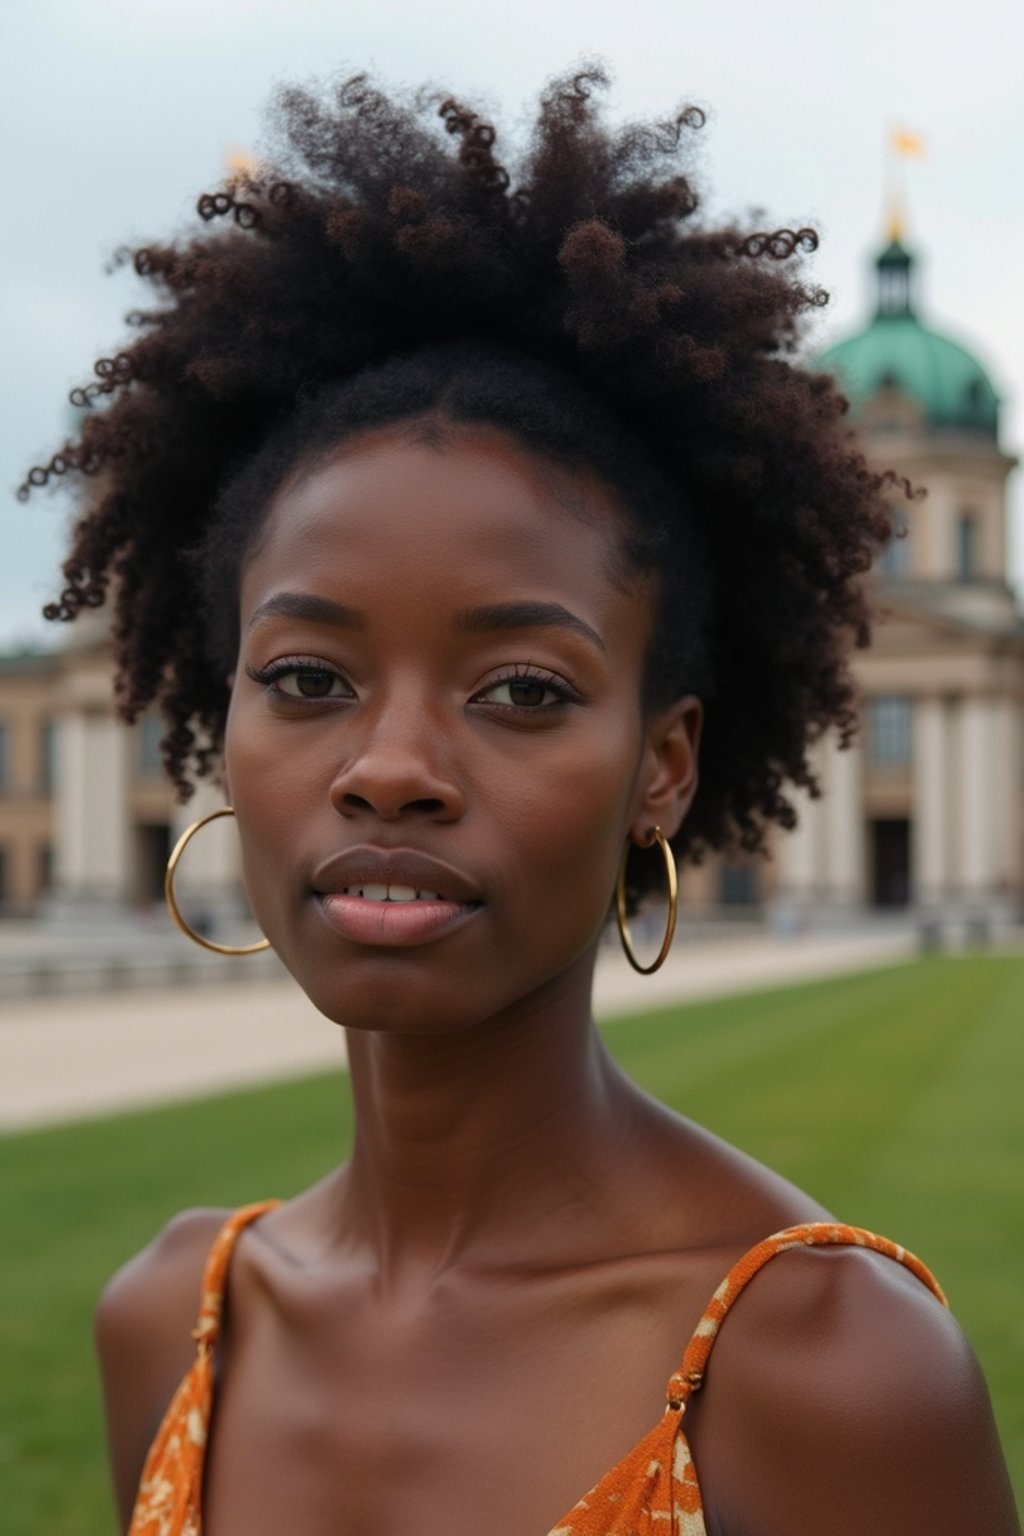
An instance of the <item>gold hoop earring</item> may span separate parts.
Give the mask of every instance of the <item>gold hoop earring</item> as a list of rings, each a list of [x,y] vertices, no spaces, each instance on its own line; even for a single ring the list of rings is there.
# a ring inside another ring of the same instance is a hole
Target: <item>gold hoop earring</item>
[[[173,885],[177,865],[188,843],[199,830],[211,822],[222,817],[235,814],[233,806],[223,806],[192,823],[180,837],[168,860],[164,884],[165,898],[171,917],[183,934],[199,946],[218,954],[230,956],[248,955],[270,948],[270,941],[265,938],[253,944],[238,946],[226,945],[207,939],[192,929],[182,916],[175,897]]]
[[[634,950],[627,917],[626,875],[630,844],[628,840],[620,864],[616,884],[616,907],[618,927],[623,948],[630,965],[642,975],[652,974],[662,966],[669,953],[676,926],[678,907],[678,880],[675,859],[668,841],[658,826],[651,829],[650,846],[656,842],[664,859],[668,889],[668,913],[665,933],[659,953],[650,965],[641,965]]]

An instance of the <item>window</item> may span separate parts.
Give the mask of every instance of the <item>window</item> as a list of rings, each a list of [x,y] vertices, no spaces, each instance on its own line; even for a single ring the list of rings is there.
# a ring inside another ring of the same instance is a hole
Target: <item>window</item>
[[[39,788],[45,794],[53,793],[56,777],[56,727],[54,721],[44,721],[39,728],[38,759],[39,769]]]
[[[868,706],[869,746],[871,760],[877,764],[889,766],[907,765],[911,759],[911,730],[912,716],[910,699],[902,696],[886,696],[870,700]]]
[[[164,772],[160,744],[164,729],[162,719],[157,715],[146,715],[139,726],[138,749],[138,763],[141,776],[148,778],[159,777]]]
[[[956,564],[957,579],[964,582],[970,581],[977,576],[977,562],[978,526],[976,516],[970,512],[961,513],[957,523]]]
[[[879,312],[883,314],[903,314],[910,311],[910,281],[909,262],[899,261],[878,265],[879,285]]]
[[[41,844],[38,849],[38,891],[40,896],[44,896],[51,891],[53,884],[53,850],[51,844]]]
[[[883,575],[893,578],[905,577],[910,572],[910,547],[909,526],[902,517],[896,516],[893,525],[893,538],[883,551],[878,563],[878,569]]]
[[[760,895],[757,870],[753,864],[730,865],[725,863],[721,868],[719,882],[719,900],[722,905],[731,906],[749,906],[757,903]]]

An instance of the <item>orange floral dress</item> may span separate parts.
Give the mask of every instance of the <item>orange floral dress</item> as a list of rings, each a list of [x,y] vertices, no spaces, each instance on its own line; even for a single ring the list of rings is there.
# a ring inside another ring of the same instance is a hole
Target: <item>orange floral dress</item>
[[[683,1426],[688,1401],[702,1384],[716,1336],[729,1309],[755,1274],[775,1255],[800,1246],[841,1245],[870,1248],[906,1266],[946,1305],[943,1293],[925,1265],[901,1247],[867,1231],[841,1224],[819,1223],[791,1227],[764,1240],[740,1259],[713,1295],[667,1387],[665,1411],[658,1423],[554,1526],[547,1536],[706,1536],[699,1485]],[[228,1268],[233,1247],[241,1230],[277,1203],[264,1202],[239,1209],[228,1218],[217,1237],[205,1266],[198,1322],[193,1334],[197,1344],[197,1356],[174,1396],[148,1454],[128,1536],[201,1536],[202,1485],[205,1450],[213,1401],[213,1352],[218,1333]]]

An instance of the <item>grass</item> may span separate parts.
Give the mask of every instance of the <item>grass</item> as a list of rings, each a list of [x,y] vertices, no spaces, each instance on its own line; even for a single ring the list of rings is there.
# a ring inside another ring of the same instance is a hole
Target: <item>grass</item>
[[[616,1055],[643,1085],[808,1188],[846,1220],[892,1235],[925,1257],[943,1284],[984,1365],[1019,1496],[1024,1492],[1024,1158],[1020,1088],[1024,1073],[1024,959],[979,957],[928,960],[862,975],[666,1010],[612,1024],[607,1035]],[[5,1529],[13,1536],[100,1536],[114,1530],[89,1329],[94,1299],[106,1276],[179,1208],[197,1204],[235,1205],[269,1194],[286,1195],[319,1176],[342,1157],[352,1123],[343,1083],[333,1075],[181,1106],[0,1139],[0,1471]]]

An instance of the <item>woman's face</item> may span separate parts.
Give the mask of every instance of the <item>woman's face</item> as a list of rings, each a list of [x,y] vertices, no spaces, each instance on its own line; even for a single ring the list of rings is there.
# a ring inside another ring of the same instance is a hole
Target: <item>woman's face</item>
[[[588,969],[608,908],[623,841],[656,823],[675,832],[694,789],[699,706],[690,699],[648,721],[641,710],[642,676],[651,619],[649,591],[641,581],[622,583],[616,505],[602,487],[528,454],[495,429],[460,429],[429,443],[405,427],[365,434],[281,488],[242,575],[240,652],[227,727],[226,774],[241,836],[246,887],[261,927],[318,1009],[352,1027],[422,1032],[460,1029],[540,999]]]

